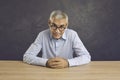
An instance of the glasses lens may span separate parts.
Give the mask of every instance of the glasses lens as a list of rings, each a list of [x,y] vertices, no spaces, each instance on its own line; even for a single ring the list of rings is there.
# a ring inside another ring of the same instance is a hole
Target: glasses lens
[[[60,27],[57,27],[57,25],[53,23],[52,22],[51,29],[55,30],[58,29],[61,31],[63,31],[65,29],[64,25],[60,25]]]

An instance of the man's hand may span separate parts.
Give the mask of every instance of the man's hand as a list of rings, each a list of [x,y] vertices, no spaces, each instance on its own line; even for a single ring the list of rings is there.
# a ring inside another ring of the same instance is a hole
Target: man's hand
[[[56,68],[60,69],[61,68],[65,68],[69,66],[69,64],[67,60],[62,58],[57,57],[55,58],[51,58],[47,61],[46,66],[52,68],[56,69]]]

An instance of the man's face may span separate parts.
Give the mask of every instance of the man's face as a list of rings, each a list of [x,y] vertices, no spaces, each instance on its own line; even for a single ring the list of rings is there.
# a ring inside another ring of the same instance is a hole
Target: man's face
[[[52,36],[56,39],[57,39],[61,38],[64,32],[67,27],[68,23],[66,20],[67,19],[52,19],[54,20],[50,20],[49,23],[50,30],[52,34]]]

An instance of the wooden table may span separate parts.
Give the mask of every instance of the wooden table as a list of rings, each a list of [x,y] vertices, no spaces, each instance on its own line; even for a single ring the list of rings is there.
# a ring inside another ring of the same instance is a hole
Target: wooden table
[[[61,69],[52,69],[44,67],[31,65],[24,63],[21,61],[0,61],[0,80],[120,80],[120,61],[92,61],[91,63],[84,65],[76,67],[73,67]]]

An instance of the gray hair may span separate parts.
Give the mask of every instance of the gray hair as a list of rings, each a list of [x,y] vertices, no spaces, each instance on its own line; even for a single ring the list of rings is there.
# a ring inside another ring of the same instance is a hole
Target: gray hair
[[[48,19],[52,20],[53,18],[58,19],[66,19],[67,23],[68,21],[68,15],[60,10],[56,10],[52,11],[52,13],[50,14],[50,18]]]

